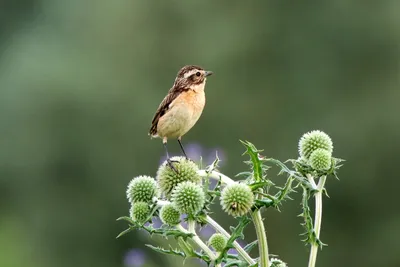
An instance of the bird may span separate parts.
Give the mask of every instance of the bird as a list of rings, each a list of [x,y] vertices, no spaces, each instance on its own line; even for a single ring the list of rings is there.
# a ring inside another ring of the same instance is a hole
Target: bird
[[[177,171],[172,164],[168,151],[167,144],[168,139],[177,139],[181,149],[186,159],[188,158],[181,141],[182,137],[194,126],[200,117],[204,108],[206,100],[204,91],[207,78],[208,77],[213,74],[213,72],[204,70],[202,67],[194,65],[186,65],[179,70],[175,79],[174,83],[160,104],[152,120],[149,134],[152,138],[157,137],[161,138],[165,149],[168,164],[173,170]]]

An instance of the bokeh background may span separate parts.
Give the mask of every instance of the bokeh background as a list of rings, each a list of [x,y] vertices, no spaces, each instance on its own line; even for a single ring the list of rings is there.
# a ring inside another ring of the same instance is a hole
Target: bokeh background
[[[348,160],[339,173],[340,181],[329,179],[327,186],[330,197],[324,201],[322,240],[329,245],[319,254],[317,266],[400,266],[400,215],[397,196],[400,184],[398,169],[400,142],[400,106],[400,1],[389,1],[212,1],[56,0],[1,0],[0,9],[0,267],[61,267],[71,266],[124,267],[182,266],[181,259],[155,254],[143,244],[166,245],[165,240],[134,232],[117,240],[118,233],[127,225],[114,219],[129,212],[124,190],[131,178],[141,174],[155,175],[164,151],[160,140],[150,140],[147,134],[154,111],[172,84],[177,71],[185,64],[197,64],[215,72],[206,85],[207,105],[199,122],[183,140],[193,157],[211,161],[217,150],[222,159],[220,170],[230,176],[248,169],[242,162],[244,149],[238,139],[248,140],[265,150],[264,154],[283,160],[297,157],[297,141],[304,132],[314,129],[324,130],[332,137],[335,147],[334,156]],[[308,250],[301,241],[300,195],[295,195],[293,201],[286,202],[281,213],[269,210],[264,213],[271,252],[278,255],[291,266],[307,266]],[[215,217],[225,226],[234,223],[216,209]],[[246,243],[256,238],[250,226],[246,231]],[[272,169],[270,176],[278,185],[283,179]],[[180,154],[177,142],[170,142],[170,152]],[[184,266],[201,266],[197,261],[187,260]]]

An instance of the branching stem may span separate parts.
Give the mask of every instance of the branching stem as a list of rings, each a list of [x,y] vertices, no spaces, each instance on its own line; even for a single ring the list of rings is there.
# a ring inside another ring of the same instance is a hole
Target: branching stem
[[[316,185],[312,176],[311,175],[307,175],[307,177],[312,185],[317,191],[315,194],[315,210],[314,231],[317,239],[319,239],[321,227],[322,217],[322,196],[326,179],[326,176],[324,176],[320,177],[318,185]],[[314,242],[311,246],[311,248],[308,267],[315,267],[317,255],[319,247],[318,243]]]
[[[234,248],[236,249],[240,256],[242,256],[249,265],[253,265],[257,262],[256,261],[252,259],[249,255],[241,246],[238,242],[234,241],[233,244]],[[228,239],[232,236],[221,226],[209,216],[207,216],[206,219],[207,223],[208,223],[218,232],[222,234]]]
[[[189,221],[188,224],[188,230],[187,230],[180,224],[176,225],[177,229],[185,233],[191,233],[195,235],[192,238],[193,241],[209,256],[211,261],[215,261],[216,257],[216,255],[210,249],[197,235],[194,228],[194,221]]]
[[[200,170],[197,172],[200,176],[204,177],[208,177],[217,180],[221,180],[223,184],[227,185],[235,183],[236,182],[227,176],[223,174],[216,171],[212,171],[208,173],[206,170]]]

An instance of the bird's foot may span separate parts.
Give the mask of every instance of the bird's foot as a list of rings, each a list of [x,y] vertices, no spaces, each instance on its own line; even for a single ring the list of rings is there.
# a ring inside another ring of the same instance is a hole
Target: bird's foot
[[[168,158],[167,161],[167,163],[172,170],[176,173],[178,173],[177,169],[175,167],[172,163],[173,162],[180,162],[176,160],[170,160],[170,158]]]
[[[195,161],[191,159],[186,156],[185,155],[185,159],[188,161],[191,161],[193,163],[197,163]]]

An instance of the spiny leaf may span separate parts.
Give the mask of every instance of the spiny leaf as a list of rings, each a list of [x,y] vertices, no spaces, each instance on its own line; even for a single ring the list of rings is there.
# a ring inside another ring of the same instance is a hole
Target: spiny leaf
[[[248,154],[250,158],[250,161],[248,162],[252,167],[254,180],[259,183],[263,178],[263,171],[262,162],[260,158],[262,158],[263,157],[258,154],[262,151],[257,149],[251,142],[245,141],[240,140],[240,141],[246,148],[246,152],[243,154]]]
[[[262,181],[249,184],[250,189],[251,188],[253,192],[258,189],[261,188],[265,187],[266,186],[270,186],[274,184],[270,181],[268,180],[264,180]]]
[[[239,224],[235,227],[231,227],[231,236],[227,241],[226,247],[221,251],[219,256],[214,263],[218,264],[220,263],[228,257],[227,253],[229,249],[234,247],[233,242],[238,238],[242,238],[243,236],[243,232],[244,228],[252,221],[247,216],[243,216],[239,218]]]
[[[257,209],[259,209],[263,207],[268,208],[275,205],[274,201],[271,200],[266,198],[262,198],[264,199],[256,199],[255,202],[254,208]]]
[[[134,228],[131,228],[131,227],[123,231],[116,237],[117,239],[126,234],[132,231]]]
[[[320,246],[322,249],[322,246],[327,246],[318,238],[317,237],[314,228],[311,215],[310,209],[308,205],[308,201],[311,196],[312,193],[307,187],[303,186],[303,195],[302,204],[303,212],[298,216],[302,216],[304,220],[302,224],[306,231],[306,232],[302,234],[300,234],[305,236],[307,237],[301,241],[305,242],[307,244],[316,245]]]
[[[130,217],[126,216],[121,216],[123,217],[120,217],[116,220],[119,221],[126,221],[131,224],[135,224],[136,222],[131,219]]]
[[[227,260],[224,266],[227,267],[235,266],[238,267],[247,267],[249,266],[248,263],[242,260]]]
[[[256,240],[246,245],[243,249],[248,253],[250,253],[253,248],[258,244],[258,240]]]
[[[275,203],[276,205],[280,204],[283,200],[288,199],[290,199],[289,194],[293,192],[295,192],[295,190],[293,190],[291,186],[292,186],[293,178],[291,177],[289,177],[285,184],[284,188],[276,187],[281,190],[275,195],[275,199],[279,202]]]
[[[220,160],[217,153],[216,152],[216,157],[214,161],[208,166],[207,165],[206,171],[207,173],[211,173],[212,171],[217,170],[218,166],[218,164]]]
[[[292,170],[285,165],[285,164],[278,160],[271,158],[269,158],[264,161],[269,162],[270,162],[280,167],[280,171],[279,171],[278,175],[281,175],[286,173],[289,177],[293,177],[299,180],[299,181],[303,181],[305,179],[304,176],[297,172]],[[297,161],[292,160],[288,160],[292,162],[292,163]]]
[[[163,254],[170,255],[180,256],[181,257],[186,258],[186,257],[185,253],[176,249],[165,249],[161,247],[156,247],[149,244],[146,244],[144,245],[155,251]]]
[[[245,172],[241,172],[235,175],[235,177],[245,176],[246,178],[246,179],[251,177],[252,176],[252,172],[246,171]]]

